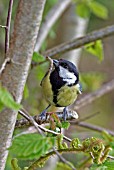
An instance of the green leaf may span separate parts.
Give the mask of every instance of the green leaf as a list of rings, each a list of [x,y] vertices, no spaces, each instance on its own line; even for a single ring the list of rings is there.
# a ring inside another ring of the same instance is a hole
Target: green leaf
[[[107,167],[103,165],[99,165],[101,166],[94,164],[96,165],[91,165],[93,166],[89,169],[92,170],[110,170],[108,169],[107,168]]]
[[[55,29],[51,29],[49,33],[50,38],[55,39],[56,38],[56,34],[54,30]]]
[[[94,14],[100,18],[105,19],[109,18],[108,17],[108,12],[107,8],[103,5],[95,1],[90,1],[89,6],[89,7]]]
[[[59,162],[58,161],[57,166],[55,170],[65,170],[63,169],[68,170],[72,170],[72,168],[66,164],[61,162]],[[73,164],[70,162],[68,162],[72,164],[71,165]]]
[[[45,75],[47,70],[48,70],[49,66],[49,63],[47,62],[42,63],[44,64],[39,65],[35,68],[36,70],[35,69],[36,74],[36,78],[41,81],[44,76]]]
[[[44,56],[36,52],[34,52],[32,58],[33,61],[36,62],[41,62],[45,61],[45,60]]]
[[[104,59],[104,55],[102,41],[101,40],[97,40],[97,41],[90,43],[86,45],[85,46],[85,50],[90,53],[97,57],[99,60],[100,61],[102,61]]]
[[[76,15],[77,13],[80,17],[84,18],[88,18],[90,15],[90,10],[88,6],[84,3],[81,3],[77,5],[76,8]]]
[[[29,90],[27,85],[25,85],[23,95],[24,99],[27,99],[29,96]]]
[[[107,166],[107,170],[114,170],[114,161],[109,161],[111,162],[107,161],[103,164],[106,166]]]
[[[113,150],[114,150],[114,141],[113,141],[109,143]]]
[[[105,75],[101,73],[97,72],[90,72],[88,73],[83,73],[80,75],[80,79],[83,89],[83,90],[87,90],[92,91],[96,90],[101,87],[101,86],[105,79]]]
[[[3,103],[0,101],[0,111],[2,111],[4,107]]]
[[[90,169],[91,170],[114,170],[114,161],[109,161],[111,162],[107,161],[106,162],[100,165],[96,164],[93,164]]]
[[[64,121],[66,122],[62,122],[62,128],[67,129],[69,128],[70,124],[68,121]]]
[[[37,68],[37,76],[36,74],[37,79],[41,81],[45,74],[44,69],[45,71],[45,67],[43,65],[39,65]]]
[[[6,89],[0,85],[0,103],[1,103],[5,106],[12,109],[17,110],[19,110],[21,107],[21,105],[15,102],[12,96],[7,90],[8,89]]]
[[[18,157],[24,159],[31,159],[29,160],[33,159],[37,158],[37,159],[41,157],[43,155],[53,146],[54,142],[54,138],[49,137],[45,137],[38,134],[25,134],[20,136],[19,136],[15,138],[14,139],[12,145],[9,149],[10,149],[10,151]]]

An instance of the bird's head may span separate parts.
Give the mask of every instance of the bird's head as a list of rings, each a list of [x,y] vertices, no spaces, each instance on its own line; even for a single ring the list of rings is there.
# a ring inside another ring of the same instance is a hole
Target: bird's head
[[[57,60],[53,59],[53,63],[56,71],[58,72],[59,76],[60,77],[62,78],[65,83],[66,81],[66,85],[70,86],[74,85],[79,84],[79,74],[77,69],[75,65],[71,62],[67,60],[63,59],[61,59]]]

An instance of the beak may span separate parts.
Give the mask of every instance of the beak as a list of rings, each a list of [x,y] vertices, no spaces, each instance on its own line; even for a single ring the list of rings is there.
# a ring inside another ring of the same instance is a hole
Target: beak
[[[54,59],[53,58],[53,63],[55,67],[58,67],[59,65],[59,61]]]

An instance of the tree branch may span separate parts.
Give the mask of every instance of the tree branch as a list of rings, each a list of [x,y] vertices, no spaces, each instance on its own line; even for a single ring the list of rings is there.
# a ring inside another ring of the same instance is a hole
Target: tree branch
[[[55,23],[62,14],[72,1],[73,0],[59,0],[55,6],[50,10],[46,17],[44,22],[42,24],[41,28],[40,28],[36,43],[35,48],[36,53],[38,51],[39,51],[40,48],[43,42],[47,36],[50,30]]]
[[[71,40],[67,42],[61,44],[51,49],[50,49],[43,53],[44,56],[48,56],[51,57],[56,55],[61,54],[74,49],[81,47],[91,42],[93,42],[97,40],[102,39],[113,34],[114,34],[114,25],[110,26],[109,26],[105,28],[98,30],[88,34],[85,36]]]
[[[12,12],[13,0],[9,0],[9,6],[7,18],[6,25],[5,31],[6,29],[5,34],[5,55],[8,51],[9,47],[9,42],[10,30],[11,18]]]
[[[25,114],[25,117],[24,114],[22,115],[25,119],[20,119],[16,121],[15,129],[16,128],[25,127],[26,126],[30,126],[30,123],[27,118]],[[75,111],[69,110],[69,112],[66,117],[66,120],[71,120],[78,119],[78,115]],[[49,123],[49,115],[48,117],[49,113],[47,113],[47,115],[46,119],[43,120],[39,119],[39,115],[37,115],[33,116],[34,119],[38,124]],[[57,115],[60,120],[64,120],[63,112],[56,112]],[[22,112],[24,113],[23,110],[22,109],[18,111],[20,115]]]

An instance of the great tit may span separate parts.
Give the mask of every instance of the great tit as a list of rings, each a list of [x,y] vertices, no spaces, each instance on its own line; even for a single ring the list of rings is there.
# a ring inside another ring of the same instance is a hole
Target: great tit
[[[68,112],[67,107],[68,106],[74,103],[76,99],[78,94],[81,93],[81,87],[79,83],[79,74],[77,69],[75,65],[69,61],[64,59],[61,59],[57,60],[53,59],[53,65],[52,69],[49,70],[44,77],[41,82],[41,85],[43,89],[43,92],[47,102],[49,103],[49,106],[40,114],[40,118],[44,120],[44,119],[46,116],[47,109],[52,105],[56,107],[64,107],[63,112],[64,121],[65,119],[66,121],[66,116]]]

